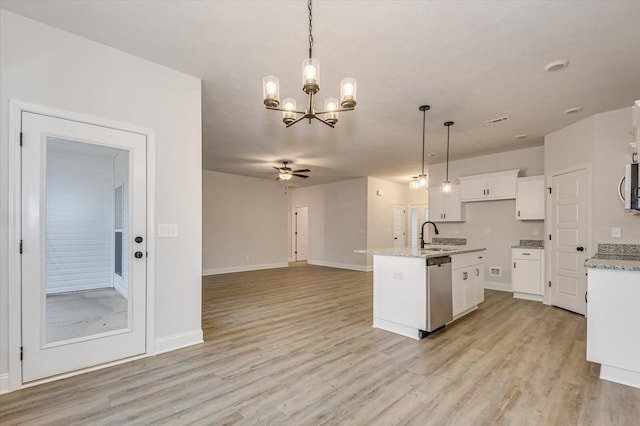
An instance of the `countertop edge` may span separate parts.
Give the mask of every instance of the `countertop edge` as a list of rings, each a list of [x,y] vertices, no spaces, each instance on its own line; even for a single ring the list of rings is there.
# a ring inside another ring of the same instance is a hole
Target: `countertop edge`
[[[640,271],[640,261],[625,260],[611,259],[588,259],[585,263],[586,268],[599,269],[619,270],[636,271]]]
[[[419,249],[403,248],[405,249],[391,248],[367,249],[354,250],[355,253],[388,256],[419,258],[430,258],[448,256],[486,250],[486,248],[478,247],[472,247],[450,246],[452,250],[429,253],[421,253]]]

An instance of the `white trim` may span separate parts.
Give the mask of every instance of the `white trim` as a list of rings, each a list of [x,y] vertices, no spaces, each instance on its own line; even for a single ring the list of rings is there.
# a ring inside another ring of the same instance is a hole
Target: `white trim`
[[[289,263],[294,262],[295,262],[295,258],[291,257],[289,257],[288,260]]]
[[[369,272],[373,271],[373,266],[361,265],[352,264],[348,264],[333,262],[329,262],[314,260],[308,260],[307,263],[313,265],[343,269],[354,270],[364,272]]]
[[[128,289],[124,287],[123,283],[119,281],[115,281],[115,280],[113,288],[120,294],[126,298],[127,296],[128,298]]]
[[[502,291],[509,292],[513,292],[511,283],[505,283],[489,281],[484,281],[484,288],[486,289]]]
[[[640,372],[636,372],[615,367],[608,365],[602,364],[600,371],[600,379],[606,380],[612,382],[618,383],[640,389]]]
[[[155,355],[190,346],[203,343],[203,332],[201,328],[194,330],[169,336],[156,339],[155,344]]]
[[[542,295],[528,294],[529,293],[514,292],[513,297],[519,299],[527,300],[531,301],[542,302],[544,301],[544,296]]]
[[[9,392],[9,376],[6,372],[5,374],[0,374],[0,395]]]
[[[374,318],[372,327],[401,335],[405,337],[411,338],[416,340],[420,340],[420,330],[416,329],[416,328],[401,324],[379,318]]]
[[[4,391],[3,383],[8,382],[7,391],[13,391],[22,387],[22,367],[20,359],[21,333],[21,264],[18,249],[21,233],[21,173],[19,139],[20,138],[22,113],[27,112],[145,135],[147,142],[147,250],[149,254],[147,260],[146,355],[155,354],[155,240],[154,236],[155,222],[155,130],[147,128],[88,115],[43,106],[9,98],[8,203],[8,265],[9,333],[8,347],[9,357],[7,378],[0,382],[0,392]],[[34,383],[42,383],[117,364],[140,358],[136,357],[116,361],[39,381]]]
[[[216,275],[221,274],[252,271],[259,270],[279,268],[289,267],[288,262],[278,262],[276,263],[267,264],[249,265],[243,265],[239,266],[227,267],[208,269],[202,271],[202,276]]]

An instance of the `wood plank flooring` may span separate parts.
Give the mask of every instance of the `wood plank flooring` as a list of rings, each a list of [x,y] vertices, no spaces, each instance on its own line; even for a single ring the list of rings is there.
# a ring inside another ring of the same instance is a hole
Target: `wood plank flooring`
[[[535,302],[513,299],[510,293],[488,291],[480,309],[426,339],[417,341],[372,328],[372,274],[297,264],[288,268],[205,277],[203,281],[203,310],[204,344],[0,396],[0,425],[87,424],[172,424],[377,425],[505,424],[512,425],[637,425],[640,418],[640,390],[598,379],[599,366],[585,361],[586,318]]]

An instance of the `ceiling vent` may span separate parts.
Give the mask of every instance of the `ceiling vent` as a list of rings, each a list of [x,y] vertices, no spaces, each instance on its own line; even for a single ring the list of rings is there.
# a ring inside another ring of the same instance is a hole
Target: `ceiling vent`
[[[489,120],[484,122],[485,125],[491,125],[506,121],[510,118],[507,116],[503,116],[505,117],[501,117]]]

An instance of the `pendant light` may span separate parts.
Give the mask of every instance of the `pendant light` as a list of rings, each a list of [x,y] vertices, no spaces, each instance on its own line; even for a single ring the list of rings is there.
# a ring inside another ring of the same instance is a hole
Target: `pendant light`
[[[280,102],[279,81],[276,76],[264,76],[263,81],[263,102],[266,108],[272,110],[282,111],[282,120],[287,128],[305,119],[311,120],[315,119],[333,128],[338,123],[338,112],[353,111],[357,105],[356,94],[356,80],[352,78],[344,78],[341,82],[341,96],[339,101],[335,98],[327,98],[324,103],[324,110],[316,111],[313,107],[313,96],[319,91],[320,71],[319,61],[312,57],[313,40],[312,29],[312,1],[308,0],[308,9],[309,31],[308,39],[309,43],[308,56],[302,63],[302,90],[308,95],[305,110],[298,110],[295,99],[287,98]]]
[[[425,157],[426,117],[426,111],[430,110],[430,105],[423,105],[419,107],[419,110],[423,112],[423,120],[422,143],[422,165],[421,172],[418,176],[414,177],[410,183],[410,189],[418,189],[427,187],[427,179],[428,175],[424,173]]]
[[[451,183],[449,180],[449,174],[448,176],[449,168],[449,157],[450,135],[450,127],[455,123],[452,121],[448,121],[443,124],[447,127],[447,143],[446,166],[446,177],[443,183],[443,192],[447,193],[451,192]]]

